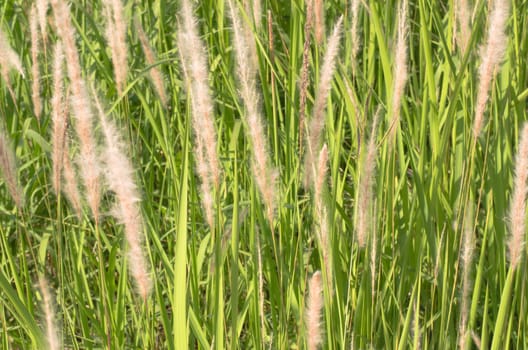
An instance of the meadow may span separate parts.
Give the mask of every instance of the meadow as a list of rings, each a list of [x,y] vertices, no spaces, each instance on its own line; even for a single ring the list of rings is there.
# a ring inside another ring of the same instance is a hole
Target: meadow
[[[528,349],[528,289],[525,222],[528,169],[528,69],[528,2],[513,0],[405,0],[393,1],[329,0],[4,0],[0,5],[0,349]]]

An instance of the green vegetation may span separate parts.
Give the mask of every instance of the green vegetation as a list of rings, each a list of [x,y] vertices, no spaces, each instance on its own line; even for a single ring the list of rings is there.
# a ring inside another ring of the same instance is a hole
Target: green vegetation
[[[11,70],[8,81],[0,79],[0,127],[14,146],[24,204],[17,206],[4,179],[0,184],[0,349],[42,349],[48,340],[40,277],[48,281],[62,347],[74,349],[303,349],[308,345],[305,321],[309,280],[316,271],[322,271],[324,303],[321,319],[323,349],[448,349],[459,348],[528,349],[528,289],[526,247],[516,268],[511,268],[508,252],[511,231],[509,223],[515,164],[528,98],[528,2],[513,1],[508,13],[505,56],[491,83],[482,132],[475,139],[473,129],[480,73],[490,16],[489,1],[471,1],[470,35],[465,55],[454,43],[459,33],[454,1],[411,0],[407,7],[407,81],[402,96],[399,122],[391,135],[399,3],[394,1],[366,1],[359,6],[359,52],[354,60],[350,1],[323,1],[326,38],[321,45],[311,38],[305,125],[309,126],[329,37],[340,16],[344,15],[339,52],[327,102],[323,140],[328,150],[328,170],[322,189],[324,211],[316,205],[315,190],[304,186],[307,129],[299,121],[306,3],[302,0],[263,0],[260,26],[237,0],[245,25],[250,25],[258,59],[257,87],[272,167],[278,170],[272,221],[252,169],[252,142],[245,117],[246,101],[242,101],[228,0],[191,1],[206,50],[222,179],[213,192],[214,218],[211,227],[202,206],[201,180],[198,176],[192,103],[177,44],[180,0],[123,1],[127,26],[128,74],[122,93],[115,81],[111,51],[106,40],[104,8],[102,1],[74,0],[70,5],[83,77],[102,99],[108,118],[119,126],[134,168],[144,226],[143,247],[153,285],[145,300],[133,280],[124,225],[113,216],[118,195],[105,184],[98,223],[85,202],[80,219],[64,194],[56,195],[52,185],[52,134],[53,56],[57,33],[51,6],[48,12],[48,37],[38,53],[43,107],[39,121],[33,111],[29,6],[22,0],[6,0],[0,4],[0,26],[14,51],[20,56],[25,76]],[[360,248],[357,237],[358,198],[373,118],[379,108],[379,121],[375,135],[375,160],[366,244]],[[140,22],[158,60],[148,65],[133,20]],[[155,67],[162,71],[168,100],[165,107],[148,75]],[[75,130],[77,120],[69,116],[67,141],[73,158],[81,151]],[[101,156],[106,142],[96,117],[93,130]],[[320,235],[326,222],[329,241],[328,255]]]

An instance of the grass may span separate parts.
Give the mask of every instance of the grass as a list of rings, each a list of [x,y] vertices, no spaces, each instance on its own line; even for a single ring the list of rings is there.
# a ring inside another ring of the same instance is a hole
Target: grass
[[[226,0],[192,1],[208,57],[210,86],[215,104],[214,118],[223,177],[215,194],[215,225],[208,225],[201,203],[200,183],[196,170],[191,105],[176,43],[178,0],[127,1],[124,8],[127,22],[128,74],[123,93],[119,95],[106,37],[103,4],[99,1],[75,0],[71,7],[84,77],[95,86],[129,145],[128,154],[135,168],[144,220],[145,254],[151,268],[152,292],[144,302],[130,275],[124,227],[111,216],[115,195],[106,190],[101,205],[101,217],[97,225],[85,205],[80,219],[63,195],[55,196],[52,186],[51,110],[53,45],[57,37],[50,8],[47,46],[39,55],[43,107],[40,122],[33,113],[29,24],[29,7],[22,0],[9,0],[0,4],[0,24],[12,47],[20,55],[26,78],[11,70],[12,96],[5,80],[0,79],[0,123],[14,146],[25,204],[17,208],[3,179],[0,185],[0,347],[4,349],[41,349],[46,346],[46,328],[42,292],[38,288],[39,275],[48,280],[62,346],[73,349],[244,349],[248,348],[297,349],[308,346],[305,322],[309,278],[319,269],[327,279],[312,190],[303,187],[304,141],[299,139],[299,97],[306,13],[304,1],[263,0],[262,26],[253,30],[258,60],[258,89],[271,162],[279,171],[275,217],[270,222],[252,170],[252,151],[237,80],[232,27]],[[467,54],[462,54],[454,45],[455,1],[410,1],[408,11],[408,81],[403,94],[400,119],[393,143],[386,133],[391,125],[398,1],[361,3],[359,12],[360,46],[356,62],[351,61],[352,46],[350,1],[324,1],[327,38],[339,17],[344,15],[340,52],[327,103],[323,138],[329,151],[328,174],[323,193],[327,213],[333,280],[323,284],[324,303],[321,320],[324,349],[410,348],[449,349],[458,347],[464,335],[459,332],[463,309],[463,256],[464,229],[470,229],[475,247],[469,268],[468,333],[464,348],[528,349],[526,248],[516,269],[510,269],[507,250],[510,231],[508,220],[513,189],[514,165],[522,125],[527,119],[528,2],[513,1],[505,33],[508,40],[504,60],[491,85],[482,134],[475,140],[472,130],[479,82],[480,47],[485,43],[489,20],[488,1],[475,1]],[[358,245],[354,218],[364,156],[374,115],[381,108],[376,137],[376,169],[369,235],[364,249]],[[327,46],[311,42],[307,117],[309,122]],[[147,64],[132,21],[137,16],[158,58],[153,65]],[[165,108],[148,77],[152,66],[163,71],[168,100]],[[71,135],[73,155],[80,149],[75,137]],[[98,125],[94,130],[101,148],[104,144]],[[251,21],[252,14],[243,14],[243,21]]]

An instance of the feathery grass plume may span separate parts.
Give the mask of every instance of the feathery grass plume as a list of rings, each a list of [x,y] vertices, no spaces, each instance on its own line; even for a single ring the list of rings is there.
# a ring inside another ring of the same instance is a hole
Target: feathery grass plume
[[[476,102],[475,117],[473,127],[473,135],[476,140],[481,132],[484,125],[484,115],[486,104],[493,79],[498,70],[500,64],[503,59],[507,46],[508,38],[505,34],[509,12],[509,1],[505,0],[493,0],[493,9],[491,9],[488,27],[486,44],[481,48],[480,55],[482,59],[479,69],[479,83]]]
[[[310,82],[309,75],[309,62],[311,39],[311,29],[313,25],[313,0],[306,0],[306,19],[304,27],[304,35],[303,54],[300,78],[299,125],[299,132],[300,152],[302,155],[302,144],[304,141],[303,134],[305,126],[306,104],[308,86]]]
[[[394,54],[393,87],[391,105],[391,112],[392,118],[388,133],[389,137],[389,142],[392,144],[395,135],[400,123],[400,118],[402,99],[408,78],[408,57],[406,39],[409,31],[408,20],[408,0],[402,0],[398,12],[398,18],[397,39]]]
[[[325,37],[325,29],[324,6],[324,0],[314,0],[313,12],[314,10],[315,28],[315,38],[318,45],[322,44]]]
[[[245,106],[246,121],[247,131],[251,140],[252,146],[252,165],[254,177],[266,208],[267,217],[271,225],[274,215],[275,207],[277,172],[272,167],[268,151],[269,147],[265,137],[263,121],[263,117],[259,111],[259,99],[256,87],[256,66],[248,63],[248,57],[256,56],[256,53],[252,53],[252,47],[248,42],[248,38],[243,28],[240,17],[235,6],[231,0],[228,1],[231,19],[233,24],[234,43],[237,72],[240,88],[240,93]]]
[[[64,65],[64,56],[61,42],[59,40],[55,47],[53,66],[53,93],[51,101],[52,117],[52,157],[53,187],[57,195],[60,193],[60,176],[63,165],[64,151],[65,137],[67,122],[67,105],[65,102],[64,77],[64,73],[63,69]]]
[[[192,12],[193,10],[189,0],[182,0],[181,5],[180,14],[182,22],[182,26],[178,34],[178,44],[184,68],[190,82],[191,88],[193,115],[193,126],[197,138],[202,143],[203,151],[207,158],[206,160],[209,164],[208,169],[210,182],[217,188],[219,184],[221,175],[218,155],[216,149],[217,145],[215,128],[214,123],[214,107],[209,86],[207,56],[204,45],[200,37],[196,21]]]
[[[371,239],[370,259],[371,281],[371,295],[373,306],[375,301],[374,300],[376,292],[376,284],[377,280],[376,278],[377,270],[376,266],[377,260],[377,236],[376,234],[372,234]],[[376,212],[376,210],[374,207],[373,211]],[[373,218],[375,217],[374,215]]]
[[[508,243],[510,265],[512,269],[516,268],[522,255],[525,239],[525,234],[526,198],[528,187],[527,183],[528,175],[528,123],[525,123],[522,129],[519,146],[516,158],[514,184],[510,212],[510,237]]]
[[[2,69],[2,75],[5,81],[9,81],[8,73],[10,69],[14,69],[20,73],[23,77],[25,76],[20,58],[18,54],[14,51],[10,45],[6,35],[0,28],[0,65]]]
[[[124,226],[125,235],[128,245],[128,255],[130,272],[134,279],[140,295],[145,302],[151,290],[151,280],[149,274],[149,267],[142,248],[143,239],[142,238],[144,227],[142,215],[140,207],[140,197],[137,186],[134,179],[134,172],[132,164],[126,155],[127,146],[122,140],[114,124],[107,118],[97,97],[95,97],[95,103],[98,111],[102,129],[105,139],[104,157],[105,163],[104,174],[110,190],[115,193],[117,204],[113,214],[115,218],[121,221]]]
[[[161,101],[163,106],[166,107],[168,102],[163,76],[161,71],[159,67],[155,65],[157,60],[156,55],[152,47],[149,43],[148,38],[140,22],[136,17],[135,21],[135,28],[143,50],[145,56],[146,62],[149,66],[149,76],[151,81],[154,86],[157,93]]]
[[[127,61],[127,51],[126,34],[127,28],[126,23],[123,17],[123,6],[121,0],[104,0],[104,4],[105,8],[104,12],[106,23],[106,35],[110,47],[114,70],[114,74],[118,92],[119,94],[123,93],[126,82],[128,64]]]
[[[38,20],[38,24],[40,28],[41,35],[44,42],[45,44],[47,41],[47,12],[49,4],[49,0],[36,0],[35,5],[36,3],[36,8]]]
[[[46,339],[48,346],[48,350],[59,350],[61,347],[61,343],[55,321],[55,314],[52,300],[51,295],[49,289],[49,285],[45,277],[41,276],[39,279],[39,288],[42,295],[43,309],[45,317],[46,327]]]
[[[456,5],[455,10],[456,20],[458,24],[458,31],[455,33],[456,37],[455,41],[461,52],[463,54],[466,52],[470,37],[470,8],[468,0],[456,0]]]
[[[64,181],[63,185],[61,188],[67,199],[74,210],[78,218],[81,219],[82,213],[81,196],[79,192],[77,177],[75,169],[70,159],[69,146],[69,142],[65,136],[64,144],[64,148],[62,154],[62,174]]]
[[[326,144],[324,144],[320,152],[318,159],[317,168],[315,171],[314,202],[316,219],[318,226],[318,233],[319,231],[318,239],[321,247],[326,276],[327,284],[329,288],[328,290],[333,293],[332,283],[333,279],[333,270],[330,245],[331,246],[330,238],[328,230],[328,212],[323,200],[323,190],[328,168],[328,149]]]
[[[203,209],[204,209],[207,222],[210,228],[213,228],[214,222],[214,200],[213,195],[212,184],[210,178],[210,174],[209,165],[206,159],[203,148],[204,148],[203,141],[198,138],[196,140],[195,153],[197,172],[201,180],[200,189]]]
[[[178,33],[178,46],[187,79],[191,97],[192,113],[192,124],[195,136],[195,155],[197,163],[197,171],[201,180],[202,204],[206,213],[208,224],[212,227],[214,223],[213,196],[213,190],[218,188],[220,181],[220,164],[217,152],[217,138],[214,123],[214,106],[209,87],[207,57],[204,45],[199,36],[197,24],[192,12],[192,7],[189,0],[182,0],[180,9],[181,27]]]
[[[335,26],[332,34],[328,42],[328,47],[323,59],[323,64],[321,70],[318,89],[316,95],[311,119],[309,127],[307,131],[307,151],[305,157],[305,165],[304,163],[305,175],[304,184],[306,188],[311,184],[311,170],[314,166],[315,158],[320,146],[322,138],[322,134],[325,122],[325,110],[329,93],[331,88],[331,84],[336,65],[336,58],[339,51],[339,46],[342,28],[343,16],[341,16]]]
[[[361,43],[360,44],[359,25],[359,10],[360,0],[351,0],[351,32],[352,50],[351,54],[353,67],[355,68],[357,55],[359,51]]]
[[[323,192],[324,182],[325,182],[328,169],[328,149],[326,144],[324,144],[321,149],[318,159],[317,168],[313,170],[315,172],[314,176],[315,180],[314,193],[314,197],[315,205],[316,209],[323,207]]]
[[[71,105],[75,120],[75,128],[80,144],[80,160],[79,165],[83,180],[87,201],[96,222],[98,222],[99,216],[99,206],[101,195],[100,172],[100,166],[98,157],[96,151],[96,145],[93,133],[93,113],[90,99],[85,82],[81,74],[80,58],[75,41],[75,30],[72,23],[70,11],[68,6],[64,0],[51,0],[51,4],[54,12],[56,27],[63,46],[65,58],[67,62],[68,77],[70,82],[71,96]]]
[[[255,28],[259,28],[261,26],[262,18],[262,7],[261,0],[252,0],[253,19],[254,19]]]
[[[310,279],[308,287],[308,299],[306,303],[306,330],[305,334],[307,341],[307,350],[316,350],[322,342],[321,312],[324,305],[323,296],[322,277],[320,271],[316,271]]]
[[[374,194],[373,187],[375,183],[376,155],[376,138],[377,126],[381,109],[378,108],[373,120],[371,132],[366,151],[366,153],[363,158],[362,167],[358,187],[358,192],[356,222],[356,231],[358,243],[361,248],[365,247],[369,235],[370,227],[370,223],[373,218],[372,207],[373,209],[373,198]]]
[[[9,71],[14,68],[23,77],[25,76],[23,70],[21,61],[17,53],[12,49],[4,32],[0,29],[0,73],[6,84],[13,99],[15,100],[16,98],[15,94],[11,86],[11,80],[10,82]]]
[[[466,346],[469,334],[467,328],[471,289],[471,267],[475,245],[475,241],[473,235],[473,224],[474,206],[471,201],[465,211],[461,257],[462,273],[462,284],[461,307],[461,314],[459,328],[459,349],[466,349]]]
[[[20,208],[24,205],[24,198],[22,189],[19,185],[17,178],[17,170],[15,158],[15,153],[10,141],[2,127],[0,130],[0,171],[2,172],[7,188],[17,207]]]
[[[32,99],[34,110],[35,115],[39,121],[41,116],[42,108],[42,104],[40,92],[40,73],[38,56],[39,50],[38,26],[38,22],[36,5],[34,3],[30,11],[29,19],[30,23],[31,45],[32,71]]]
[[[245,42],[248,47],[248,53],[252,55],[246,57],[246,64],[248,63],[252,65],[251,70],[257,72],[259,63],[257,54],[256,45],[254,38],[254,27],[256,30],[256,26],[251,23],[252,14],[254,15],[252,4],[252,0],[243,0],[242,3],[243,13],[240,17],[240,21],[243,35],[245,36]]]

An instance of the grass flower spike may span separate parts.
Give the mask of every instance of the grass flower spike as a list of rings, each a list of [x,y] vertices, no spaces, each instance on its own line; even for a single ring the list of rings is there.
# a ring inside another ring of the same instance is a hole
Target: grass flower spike
[[[121,221],[124,226],[126,240],[128,245],[128,261],[130,272],[134,279],[139,293],[145,302],[150,292],[152,283],[149,272],[149,267],[142,246],[144,230],[143,220],[140,205],[140,195],[134,177],[134,171],[131,163],[124,150],[128,149],[119,135],[115,126],[106,116],[99,102],[96,99],[96,104],[99,114],[103,133],[105,137],[105,146],[104,150],[105,168],[104,174],[109,187],[116,195],[117,204],[113,213],[116,218]]]
[[[499,65],[503,59],[506,48],[508,42],[508,38],[505,33],[509,11],[509,0],[494,0],[489,16],[489,21],[487,35],[487,40],[485,44],[481,49],[481,54],[482,60],[479,69],[479,85],[476,99],[475,116],[473,127],[473,135],[475,139],[479,136],[484,126],[484,114],[489,95],[492,81],[498,70]]]
[[[244,103],[245,109],[245,116],[247,123],[247,129],[252,145],[252,166],[254,177],[266,208],[266,215],[271,225],[274,216],[276,195],[276,184],[277,172],[272,167],[269,157],[269,147],[265,135],[263,121],[263,117],[259,110],[259,97],[256,88],[256,67],[248,63],[248,57],[253,57],[257,55],[253,50],[254,46],[248,42],[247,28],[245,31],[242,24],[242,20],[232,0],[229,0],[229,10],[233,26],[235,57],[237,64],[237,73],[240,86],[240,94]]]
[[[182,63],[187,76],[192,105],[192,124],[196,139],[195,154],[197,165],[197,170],[201,180],[202,203],[204,208],[209,226],[213,227],[214,221],[213,190],[218,188],[220,180],[220,164],[217,152],[216,130],[214,124],[214,107],[209,88],[208,69],[205,50],[198,33],[198,29],[189,0],[183,0],[181,4],[180,16],[182,25],[178,34],[178,45],[182,59]]]
[[[343,17],[340,17],[335,26],[332,34],[328,42],[327,50],[323,59],[318,87],[313,108],[312,116],[307,133],[307,143],[304,167],[305,171],[305,187],[308,187],[312,181],[311,173],[314,166],[316,157],[319,151],[322,140],[322,136],[325,123],[325,110],[331,87],[331,84],[336,66],[336,59],[338,54],[342,28]]]
[[[322,276],[320,271],[316,271],[310,279],[308,287],[308,297],[306,305],[306,326],[307,350],[316,350],[322,342],[321,312],[324,306],[323,293]]]

